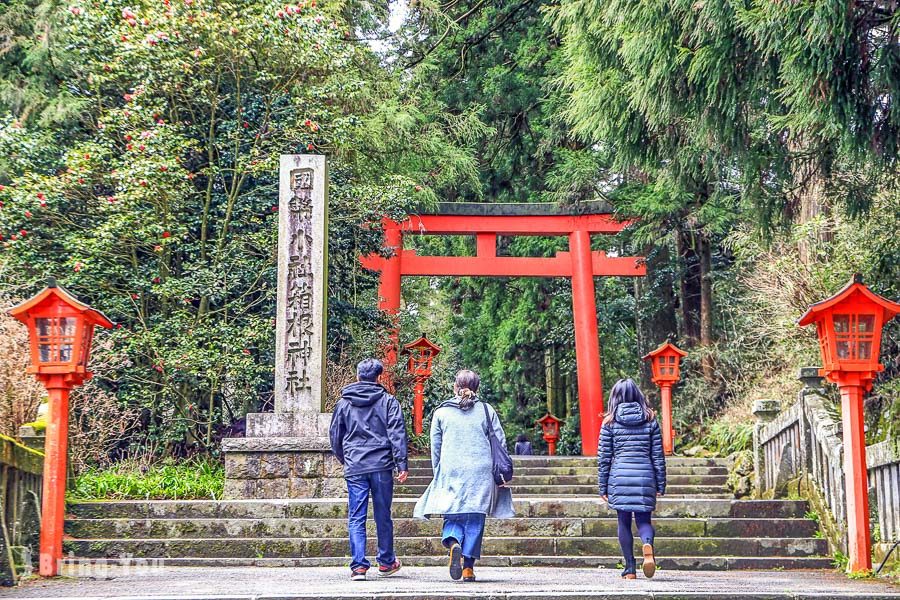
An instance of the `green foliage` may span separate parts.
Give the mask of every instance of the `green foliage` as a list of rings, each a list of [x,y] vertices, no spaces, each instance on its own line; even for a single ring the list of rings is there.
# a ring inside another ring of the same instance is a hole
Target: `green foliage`
[[[171,455],[214,449],[223,429],[246,413],[271,408],[274,344],[278,160],[281,153],[327,153],[330,159],[330,354],[335,359],[376,351],[383,320],[375,309],[375,277],[361,273],[357,256],[380,249],[379,233],[359,226],[434,201],[434,187],[476,178],[471,146],[488,131],[473,113],[447,114],[438,103],[411,95],[412,84],[383,65],[370,47],[350,41],[350,32],[385,17],[344,2],[305,2],[288,7],[270,0],[131,2],[115,1],[100,3],[19,3],[4,17],[17,32],[13,50],[0,57],[0,244],[0,279],[9,293],[24,296],[37,290],[49,274],[118,323],[116,331],[100,335],[101,351],[110,365],[101,382],[125,404],[142,410],[141,424],[130,440]],[[53,53],[51,64],[34,62]]]
[[[162,499],[179,500],[202,499],[221,499],[224,487],[224,466],[216,460],[204,458],[195,458],[180,462],[168,460],[148,465],[136,460],[122,461],[106,469],[88,468],[76,477],[68,492],[67,499],[74,501],[93,500],[119,500]]]
[[[720,456],[727,456],[734,453],[752,449],[753,443],[753,425],[749,423],[727,423],[720,421],[715,421],[706,428],[700,441],[704,448]]]

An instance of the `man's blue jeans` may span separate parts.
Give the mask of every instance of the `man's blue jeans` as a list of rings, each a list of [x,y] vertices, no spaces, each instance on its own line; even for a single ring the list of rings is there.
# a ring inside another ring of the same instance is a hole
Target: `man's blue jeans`
[[[371,493],[378,542],[378,550],[377,561],[380,566],[392,566],[396,560],[393,545],[393,523],[391,517],[391,508],[393,493],[393,485],[392,470],[382,471],[346,477],[349,499],[348,523],[351,558],[351,570],[359,567],[368,568],[372,565],[366,558],[366,521],[369,497]]]

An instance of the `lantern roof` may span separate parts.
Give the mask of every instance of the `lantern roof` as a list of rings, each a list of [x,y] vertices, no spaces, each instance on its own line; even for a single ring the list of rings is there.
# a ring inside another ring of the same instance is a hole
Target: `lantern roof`
[[[832,297],[811,305],[798,322],[798,326],[805,326],[820,320],[820,313],[826,312],[858,295],[862,296],[866,299],[879,306],[884,310],[884,322],[889,320],[900,313],[900,304],[891,301],[871,291],[863,282],[860,274],[855,274],[850,282]]]
[[[33,297],[9,309],[7,314],[23,322],[25,314],[42,306],[58,300],[66,304],[76,311],[81,313],[93,324],[108,328],[113,327],[114,323],[101,312],[81,302],[65,289],[57,285],[56,281],[51,278],[46,288]]]
[[[420,338],[408,344],[404,345],[402,352],[403,354],[407,354],[418,348],[422,348],[431,349],[434,356],[441,352],[441,348],[426,338],[428,337],[423,333]]]
[[[564,421],[555,416],[550,413],[549,412],[535,422],[542,424],[548,422],[556,422],[560,423]]]
[[[647,360],[655,357],[661,354],[675,354],[682,357],[686,356],[687,352],[682,350],[670,342],[666,341],[654,350],[642,357],[643,360]]]

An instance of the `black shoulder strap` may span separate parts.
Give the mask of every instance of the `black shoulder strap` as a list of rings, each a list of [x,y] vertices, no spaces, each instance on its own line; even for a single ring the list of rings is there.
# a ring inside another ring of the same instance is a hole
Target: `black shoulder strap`
[[[492,424],[491,419],[488,408],[487,403],[482,401],[485,417],[485,430],[484,432],[488,439],[491,449],[492,457],[494,452],[494,437],[492,429]]]

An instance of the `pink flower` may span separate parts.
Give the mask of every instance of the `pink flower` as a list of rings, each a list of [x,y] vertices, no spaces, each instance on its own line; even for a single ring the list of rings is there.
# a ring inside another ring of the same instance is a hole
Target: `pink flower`
[[[21,229],[19,233],[21,237],[23,237],[24,238],[28,233],[25,229]]]
[[[143,187],[147,187],[148,185],[148,184],[147,180],[143,179],[142,178],[139,182],[139,185]]]
[[[127,93],[123,95],[123,99],[127,102],[130,102],[134,99],[134,95],[129,93]]]
[[[277,212],[278,211],[278,207],[277,205],[273,205],[271,208],[272,213],[273,212]]]
[[[144,130],[146,131],[142,131],[141,136],[142,139],[147,139],[151,137],[153,137],[154,133],[153,132],[149,130]]]
[[[26,218],[30,218],[32,217],[32,213],[30,211],[26,210],[24,213],[24,215]]]
[[[107,200],[110,204],[114,204],[117,202],[117,198],[114,196],[109,196],[108,195]]]
[[[171,237],[171,233],[168,231],[164,231],[162,234],[162,238],[166,239]]]
[[[314,150],[315,147],[314,146],[312,143],[308,143],[307,146],[307,150],[310,151]]]
[[[37,194],[37,198],[42,201],[45,200],[45,194],[42,192],[38,192]]]
[[[123,8],[121,12],[122,18],[125,19],[132,19],[136,18],[136,14],[128,8]]]
[[[243,354],[248,355],[252,354],[250,353],[252,352],[248,349],[246,348],[242,350]]]
[[[197,58],[201,57],[202,56],[204,52],[203,52],[202,48],[198,47],[193,51],[193,55]]]
[[[162,252],[163,249],[161,245],[157,245],[154,247],[154,251],[157,252]]]
[[[80,272],[84,265],[80,262],[76,262],[73,268],[75,272]]]
[[[82,8],[78,6],[71,6],[68,10],[75,16],[80,16],[82,13]]]

